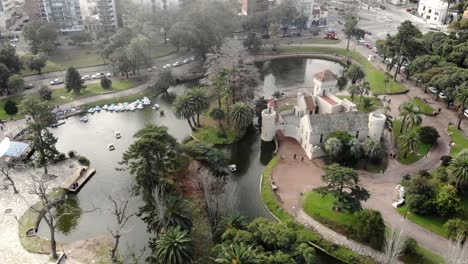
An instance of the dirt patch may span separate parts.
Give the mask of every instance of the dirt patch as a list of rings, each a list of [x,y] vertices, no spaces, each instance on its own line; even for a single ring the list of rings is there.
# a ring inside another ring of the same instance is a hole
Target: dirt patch
[[[69,258],[73,259],[82,263],[94,263],[103,264],[112,263],[109,253],[113,245],[113,241],[110,237],[104,236],[92,239],[79,241],[68,244],[63,246],[66,254]]]

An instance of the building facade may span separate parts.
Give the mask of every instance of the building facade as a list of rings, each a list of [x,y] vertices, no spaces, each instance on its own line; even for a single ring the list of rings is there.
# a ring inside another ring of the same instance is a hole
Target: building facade
[[[61,32],[73,32],[80,31],[84,30],[81,11],[80,4],[79,0],[38,0],[39,7],[40,17],[44,20],[55,23],[58,25]]]
[[[252,15],[256,13],[266,11],[273,6],[274,6],[275,1],[269,0],[242,0],[242,14],[247,16]]]
[[[443,24],[445,19],[447,15],[447,3],[441,0],[421,0],[418,4],[418,8],[417,13],[420,18],[431,24]]]
[[[97,4],[97,12],[99,21],[101,26],[101,30],[106,31],[114,31],[117,27],[117,17],[115,0],[96,0]]]

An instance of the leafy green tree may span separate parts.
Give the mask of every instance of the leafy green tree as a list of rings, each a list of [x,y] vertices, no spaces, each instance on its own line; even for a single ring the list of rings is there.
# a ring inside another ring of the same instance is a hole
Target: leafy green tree
[[[0,63],[4,64],[13,74],[19,74],[21,70],[22,66],[22,65],[21,61],[19,57],[16,53],[16,49],[13,46],[9,45],[4,45],[0,50]]]
[[[349,149],[351,156],[357,160],[358,159],[362,157],[363,153],[363,149],[358,139],[357,139],[354,138],[349,141]]]
[[[240,102],[233,104],[232,109],[230,114],[230,118],[236,123],[239,128],[245,128],[252,124],[253,118],[253,111],[247,104]]]
[[[216,107],[212,109],[210,113],[210,117],[214,120],[218,122],[218,125],[221,130],[223,135],[225,134],[225,132],[224,127],[223,127],[221,122],[225,117],[225,113],[223,109],[218,107]]]
[[[180,229],[185,230],[189,232],[192,230],[192,213],[191,208],[187,201],[179,195],[169,194],[162,198],[162,205],[160,209],[157,204],[153,210],[148,210],[142,220],[147,223],[147,229],[151,232],[158,234],[172,227],[180,227]]]
[[[136,195],[142,192],[144,201],[151,201],[152,194],[162,177],[166,176],[175,169],[176,160],[179,155],[177,148],[177,141],[167,132],[167,128],[154,125],[148,125],[139,131],[133,136],[136,140],[123,155],[122,160],[120,164],[126,166],[122,169],[127,169],[135,179],[135,183],[133,190]]]
[[[447,221],[443,226],[447,231],[448,235],[451,239],[457,239],[461,236],[462,242],[465,242],[467,237],[468,237],[468,222],[457,218],[456,219],[452,219]]]
[[[38,93],[39,93],[39,96],[44,100],[51,100],[53,92],[48,86],[45,85],[41,87]]]
[[[351,229],[358,239],[360,241],[378,250],[381,249],[385,240],[385,225],[381,214],[379,211],[371,210],[363,210],[355,212],[353,220],[350,226]]]
[[[8,80],[7,87],[8,85],[8,91],[14,93],[20,93],[23,91],[25,84],[24,80],[22,76],[18,74],[16,74],[9,77]]]
[[[186,230],[182,230],[179,226],[175,227],[170,227],[159,237],[155,243],[154,254],[150,258],[153,262],[157,263],[174,264],[185,264],[192,263],[192,259],[194,254],[194,244],[192,239],[189,234]]]
[[[194,120],[195,110],[194,102],[191,99],[187,94],[183,94],[185,95],[178,96],[175,100],[172,105],[175,116],[179,119],[186,119],[189,125],[192,130],[195,130],[196,122],[196,120]]]
[[[11,100],[7,100],[4,106],[4,109],[7,114],[11,116],[17,114],[19,110],[16,102]]]
[[[365,73],[362,68],[359,65],[353,64],[347,69],[345,76],[350,80],[353,85],[365,78]]]
[[[406,200],[409,210],[413,213],[421,215],[430,215],[434,210],[434,204],[435,192],[433,187],[427,178],[417,175],[412,178],[408,183],[405,190],[406,194]]]
[[[413,153],[417,151],[419,145],[420,139],[418,132],[415,130],[410,130],[405,132],[406,133],[402,135],[398,138],[400,147],[404,154],[403,156],[406,160],[408,152],[409,153]]]
[[[298,12],[294,2],[290,0],[286,1],[282,1],[273,11],[273,16],[277,23],[281,25],[281,29],[283,30],[283,36],[284,38],[286,34],[289,26],[293,24],[294,20],[298,17]]]
[[[355,212],[361,209],[361,201],[366,201],[370,196],[368,191],[358,185],[359,179],[359,175],[353,168],[343,167],[337,164],[324,166],[324,171],[325,173],[321,178],[327,185],[316,190],[323,195],[329,194],[333,195],[336,199],[334,203],[333,209],[339,211]]]
[[[362,101],[364,95],[368,95],[370,91],[370,86],[369,82],[365,81],[359,86],[360,94],[360,101]]]
[[[434,203],[436,207],[439,214],[444,217],[451,217],[457,215],[461,211],[462,207],[460,198],[458,196],[456,188],[451,185],[445,185],[439,189],[435,198]]]
[[[167,93],[167,89],[168,89],[176,84],[176,78],[171,69],[161,69],[158,73],[158,78],[156,82],[153,87],[156,91],[158,93],[163,93],[161,92]]]
[[[4,63],[0,63],[0,90],[2,94],[7,94],[9,93],[8,88],[8,80],[11,75],[11,72]]]
[[[340,76],[337,81],[337,85],[340,91],[344,90],[346,87],[348,83],[348,78],[347,80],[346,76]]]
[[[233,263],[244,264],[255,264],[259,263],[256,256],[257,252],[250,246],[245,245],[242,243],[238,244],[232,244],[228,246],[222,248],[222,255],[215,259],[216,263],[222,263],[229,264]]]
[[[343,149],[343,144],[339,139],[334,137],[331,137],[327,139],[324,145],[325,150],[329,156],[330,160],[333,161],[337,158],[342,151]]]
[[[244,48],[253,52],[258,52],[262,44],[262,43],[259,37],[254,33],[250,33],[247,35],[247,39],[244,40],[243,43]]]
[[[143,65],[149,65],[151,56],[149,52],[150,50],[149,45],[150,47],[149,40],[145,37],[139,36],[132,39],[126,49],[127,55],[131,65],[134,75],[138,70],[138,74],[140,74],[139,68]]]
[[[228,216],[222,216],[218,222],[216,228],[215,235],[216,239],[219,239],[223,234],[229,230],[234,230],[232,229],[241,230],[246,230],[248,225],[248,223],[247,218],[243,216],[236,212],[236,213],[233,214]]]
[[[455,157],[451,160],[449,165],[447,169],[448,171],[450,180],[451,180],[456,183],[456,186],[459,187],[466,185],[468,182],[468,150],[464,149]]]
[[[403,117],[400,130],[400,134],[401,132],[402,134],[405,127],[407,129],[413,127],[406,125],[406,122],[411,123],[413,126],[418,125],[422,122],[421,114],[420,110],[418,106],[411,102],[407,102],[405,103],[400,105],[399,108],[400,116],[402,116]]]
[[[227,69],[221,69],[217,74],[212,77],[212,84],[210,88],[212,91],[212,93],[216,94],[218,101],[218,107],[220,108],[222,107],[221,100],[222,96],[224,92],[227,88],[228,77],[229,75],[229,70]]]
[[[365,33],[361,28],[360,30],[357,26],[358,22],[357,18],[351,17],[349,18],[348,18],[345,24],[345,34],[348,40],[347,43],[347,50],[349,50],[349,44],[352,37],[361,38],[363,38]]]
[[[109,58],[113,71],[116,72],[120,73],[122,76],[126,76],[127,80],[129,77],[129,73],[132,69],[132,65],[129,57],[126,51],[125,47],[119,47],[112,53],[111,53]]]
[[[65,80],[65,88],[67,92],[73,91],[75,94],[79,94],[81,90],[85,87],[84,84],[84,80],[81,79],[81,76],[79,72],[73,67],[69,67],[67,70]]]
[[[418,133],[419,131],[419,136],[422,143],[432,145],[436,144],[437,140],[440,136],[438,132],[434,127],[428,126],[423,126],[425,127],[420,127]]]
[[[368,138],[364,141],[363,145],[363,149],[364,155],[370,160],[374,160],[381,156],[382,150],[382,148],[381,143],[371,138]]]
[[[48,54],[56,48],[55,43],[57,39],[58,34],[57,33],[56,27],[53,23],[42,21],[36,20],[38,21],[33,21],[25,25],[23,29],[23,33],[25,38],[28,42],[32,53],[37,54],[40,50]]]
[[[192,26],[188,24],[183,21],[179,21],[179,22],[174,23],[171,27],[168,33],[168,36],[170,40],[171,44],[175,46],[177,51],[179,51],[179,48],[183,46],[187,47],[191,47],[195,37],[194,37],[193,33],[194,29]]]
[[[455,100],[459,105],[459,112],[458,117],[457,128],[460,129],[461,127],[461,122],[463,118],[465,109],[468,108],[468,82],[466,82],[465,85],[465,87],[460,90],[455,96]]]
[[[38,74],[42,74],[42,67],[43,69],[46,65],[47,58],[44,56],[37,55],[31,57],[27,64],[28,68],[32,71],[37,71]]]
[[[201,88],[191,88],[187,93],[187,95],[191,101],[193,106],[194,113],[196,117],[196,124],[197,126],[201,126],[200,121],[200,115],[204,112],[208,110],[210,105],[209,98],[207,94],[205,89]]]
[[[359,85],[353,85],[355,84],[348,86],[348,92],[350,93],[351,101],[354,101],[354,97],[359,94],[360,94],[360,89]]]
[[[100,82],[102,88],[108,90],[106,89],[111,89],[112,85],[112,80],[106,77],[103,77]]]
[[[208,169],[216,176],[220,176],[225,175],[225,171],[228,163],[228,161],[223,151],[208,144],[203,142],[196,142],[198,143],[188,144],[186,151],[190,157],[199,162],[201,166],[203,166]]]
[[[48,163],[54,160],[59,153],[55,146],[57,140],[47,128],[51,124],[55,123],[55,115],[51,112],[52,108],[46,103],[35,97],[28,97],[22,101],[20,108],[22,113],[32,119],[28,124],[28,128],[31,132],[30,137],[32,141],[32,147],[37,151],[36,160],[37,165],[44,168],[44,173],[48,174]]]

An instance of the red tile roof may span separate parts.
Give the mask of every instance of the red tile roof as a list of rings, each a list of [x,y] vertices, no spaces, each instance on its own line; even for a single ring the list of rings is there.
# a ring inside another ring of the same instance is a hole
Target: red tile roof
[[[337,80],[337,78],[335,74],[329,70],[325,70],[325,71],[320,72],[314,75],[314,78],[322,82],[331,81]]]
[[[327,102],[328,103],[332,105],[337,105],[337,102],[336,102],[332,99],[329,97],[325,95],[319,97],[321,98]]]
[[[315,106],[312,96],[305,96],[304,98],[306,106],[306,110],[309,111],[315,111]]]

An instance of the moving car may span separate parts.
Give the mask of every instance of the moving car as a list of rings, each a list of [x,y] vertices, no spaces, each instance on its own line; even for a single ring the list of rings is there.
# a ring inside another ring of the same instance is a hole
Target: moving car
[[[153,66],[147,69],[149,70],[147,71],[151,72],[156,70],[158,68],[155,66]]]
[[[387,17],[384,19],[388,22],[392,22],[393,21],[391,17]]]
[[[362,45],[367,45],[367,42],[365,40],[361,39],[360,40],[359,38],[358,43]]]
[[[429,89],[432,93],[436,94],[438,92],[436,88],[434,87],[429,87]]]
[[[61,84],[64,82],[62,80],[58,79],[52,79],[54,80],[50,80],[50,85],[56,85]]]
[[[185,64],[190,62],[190,58],[186,58],[188,59],[183,60],[184,65]]]
[[[113,74],[109,72],[110,73],[106,73],[106,77],[112,77],[113,75]]]
[[[80,78],[83,80],[90,80],[91,79],[90,75],[85,75]]]
[[[445,94],[442,92],[440,92],[438,96],[440,97],[438,98],[445,99],[447,98]]]
[[[181,61],[177,61],[171,65],[174,67],[176,67],[181,65],[184,63]]]
[[[34,88],[34,86],[31,82],[30,84],[25,85],[24,89],[26,90]]]
[[[374,47],[370,44],[368,42],[365,46],[369,49],[372,49]]]
[[[172,67],[172,64],[165,64],[163,67],[163,69],[167,69]]]
[[[100,79],[104,77],[104,73],[97,73],[93,75],[92,78],[93,79]]]

